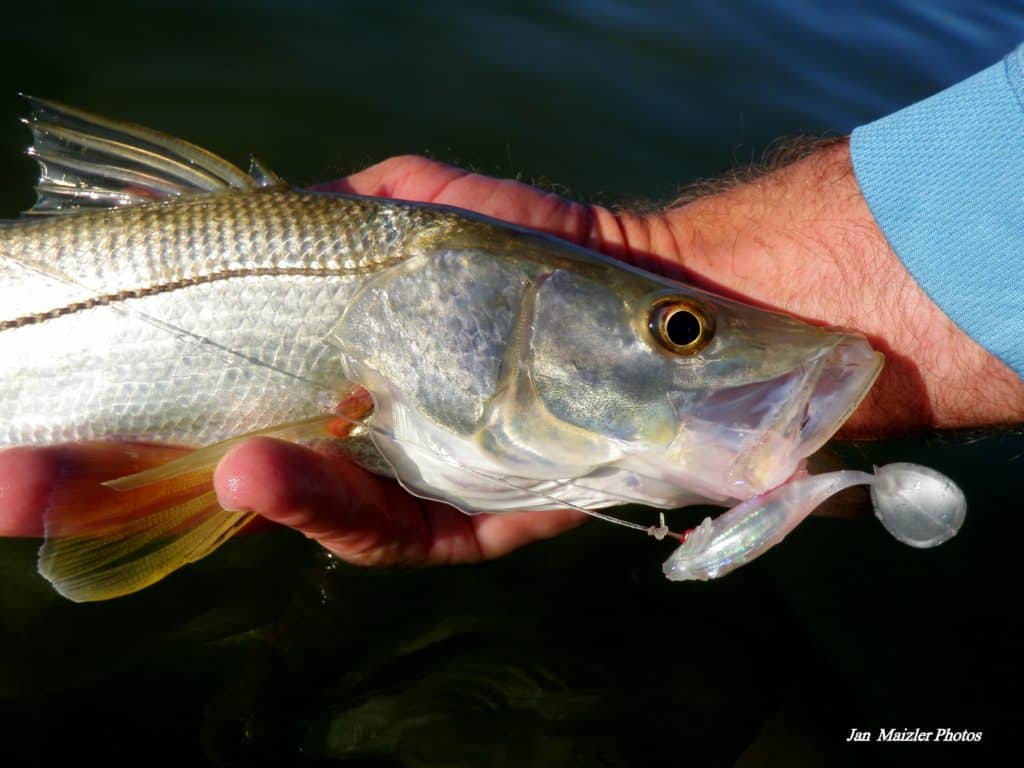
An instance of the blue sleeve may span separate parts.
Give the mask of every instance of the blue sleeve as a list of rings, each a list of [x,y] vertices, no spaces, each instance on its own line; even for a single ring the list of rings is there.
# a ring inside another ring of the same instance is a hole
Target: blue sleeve
[[[999,63],[938,94],[873,123],[857,128],[851,136],[851,153],[857,180],[874,216],[892,247],[928,295],[959,327],[1024,377],[1024,132],[1024,49],[1023,45]]]

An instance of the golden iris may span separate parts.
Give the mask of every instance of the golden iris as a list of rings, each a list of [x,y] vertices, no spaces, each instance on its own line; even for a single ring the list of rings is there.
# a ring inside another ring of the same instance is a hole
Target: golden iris
[[[660,300],[652,306],[649,317],[649,328],[659,343],[668,350],[677,354],[692,355],[706,347],[714,335],[714,316],[703,304],[689,298],[671,297]]]

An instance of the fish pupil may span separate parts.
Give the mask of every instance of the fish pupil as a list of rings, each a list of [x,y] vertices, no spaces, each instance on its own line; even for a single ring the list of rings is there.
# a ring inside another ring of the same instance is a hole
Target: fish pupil
[[[688,346],[697,340],[701,334],[701,323],[699,318],[693,313],[687,310],[680,309],[672,313],[665,324],[665,332],[668,342],[678,346]]]

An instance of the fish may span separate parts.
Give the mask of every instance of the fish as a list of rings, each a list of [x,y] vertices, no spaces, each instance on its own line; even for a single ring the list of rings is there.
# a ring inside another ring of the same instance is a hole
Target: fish
[[[0,447],[100,440],[162,446],[112,462],[105,480],[54,495],[38,568],[61,594],[81,602],[133,593],[214,550],[252,519],[251,513],[221,509],[211,486],[215,463],[237,442],[257,433],[300,442],[328,441],[372,472],[394,477],[413,494],[450,503],[468,514],[568,508],[595,511],[629,502],[664,510],[695,504],[729,506],[759,498],[791,481],[859,405],[880,371],[884,357],[858,332],[816,326],[662,277],[548,235],[447,206],[295,189],[255,158],[248,172],[188,142],[130,123],[111,120],[54,102],[28,96],[31,154],[40,166],[36,203],[23,217],[0,225]]]

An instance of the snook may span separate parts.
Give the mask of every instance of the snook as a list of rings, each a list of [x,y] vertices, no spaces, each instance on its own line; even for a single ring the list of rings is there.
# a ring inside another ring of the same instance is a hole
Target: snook
[[[373,470],[394,474],[411,490],[474,511],[509,511],[573,505],[590,509],[630,501],[665,507],[749,498],[781,483],[838,428],[870,387],[882,360],[859,335],[817,328],[645,273],[556,239],[450,208],[292,190],[257,162],[249,175],[203,150],[149,130],[33,99],[30,126],[42,172],[35,218],[0,228],[0,446],[91,439],[147,440],[207,448],[113,483],[84,511],[81,502],[57,501],[49,516],[40,570],[72,599],[98,599],[132,591],[209,552],[249,518],[220,510],[210,488],[211,469],[234,437],[260,431],[298,440],[334,436]],[[372,394],[373,411],[338,416],[335,409],[361,392]]]

